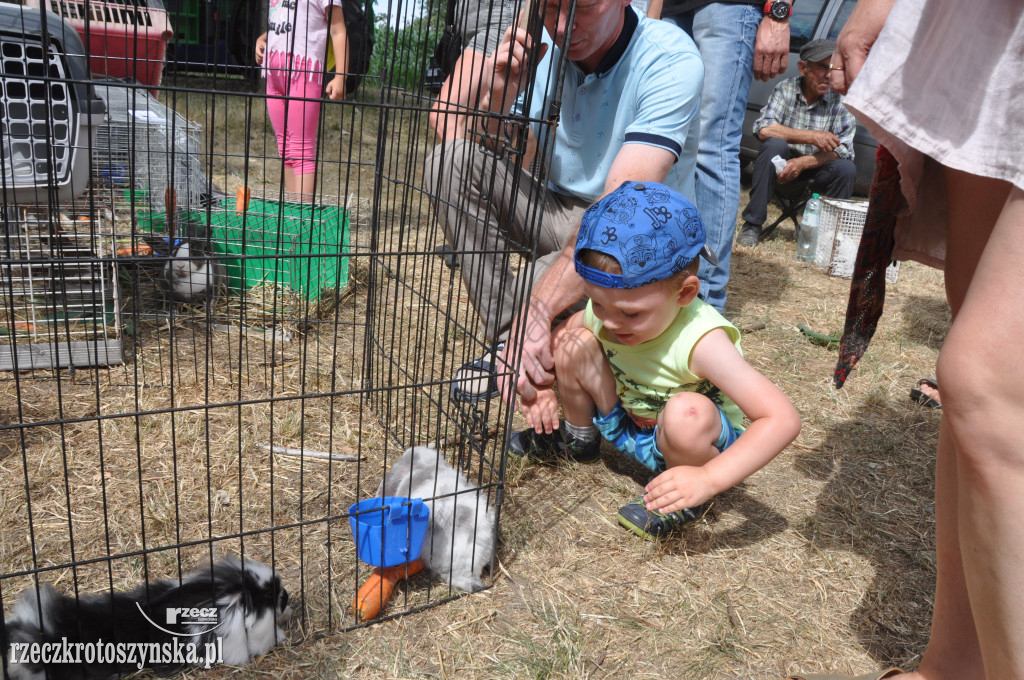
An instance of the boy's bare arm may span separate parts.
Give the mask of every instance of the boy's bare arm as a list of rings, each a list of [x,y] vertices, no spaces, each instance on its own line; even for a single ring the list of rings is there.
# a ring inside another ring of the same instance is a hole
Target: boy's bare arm
[[[769,380],[744,360],[723,329],[715,329],[704,336],[696,345],[691,356],[690,368],[693,373],[708,379],[737,404],[751,422],[745,432],[726,450],[699,468],[681,466],[667,470],[649,484],[645,498],[652,508],[666,513],[695,506],[736,485],[764,466],[794,440],[800,431],[800,417],[788,398]]]

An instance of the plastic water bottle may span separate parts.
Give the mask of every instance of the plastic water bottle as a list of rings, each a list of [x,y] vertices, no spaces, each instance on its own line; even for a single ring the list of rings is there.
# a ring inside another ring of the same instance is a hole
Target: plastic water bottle
[[[805,206],[800,223],[801,227],[799,231],[797,247],[797,260],[803,262],[814,262],[821,206],[820,194],[814,193]]]

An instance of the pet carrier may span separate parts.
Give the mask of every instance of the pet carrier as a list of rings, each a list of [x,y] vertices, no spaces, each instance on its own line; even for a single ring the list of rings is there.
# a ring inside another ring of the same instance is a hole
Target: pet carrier
[[[88,47],[91,73],[102,74],[117,78],[132,78],[152,89],[161,83],[167,44],[174,36],[166,11],[158,0],[147,3],[143,0],[137,2],[109,3],[92,0],[48,0],[48,9],[60,16],[74,28]],[[27,0],[26,5],[38,7],[47,0]]]
[[[96,128],[101,121],[104,108],[89,81],[89,70],[81,40],[74,30],[56,16],[15,5],[0,4],[0,80],[3,112],[0,116],[0,147],[2,151],[2,183],[7,200],[19,203],[46,203],[52,200],[67,200],[80,193],[88,182],[89,151]]]

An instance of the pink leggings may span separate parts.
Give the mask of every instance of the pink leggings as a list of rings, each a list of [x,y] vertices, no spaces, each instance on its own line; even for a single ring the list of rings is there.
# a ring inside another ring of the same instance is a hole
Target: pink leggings
[[[313,173],[316,168],[316,145],[322,90],[322,73],[310,74],[303,70],[289,70],[287,55],[272,53],[267,61],[267,107],[269,116],[277,138],[279,156],[284,159],[284,165],[298,175]]]

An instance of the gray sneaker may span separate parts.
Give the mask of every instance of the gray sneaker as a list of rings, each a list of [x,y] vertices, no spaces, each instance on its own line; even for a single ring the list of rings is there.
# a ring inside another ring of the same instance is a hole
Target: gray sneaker
[[[760,239],[761,227],[750,223],[745,223],[737,239],[737,243],[750,247],[756,247],[759,243]]]
[[[580,463],[593,463],[600,459],[600,451],[601,437],[584,444],[578,443],[572,435],[567,434],[563,421],[561,428],[549,434],[543,433],[538,434],[532,428],[515,432],[509,437],[508,452],[518,457],[526,457],[545,464],[554,464],[567,460],[573,460]]]
[[[665,537],[672,532],[682,528],[701,519],[711,507],[712,500],[694,508],[686,508],[667,514],[663,514],[654,510],[648,510],[642,496],[621,507],[617,515],[618,523],[635,534],[643,538],[657,540]]]

